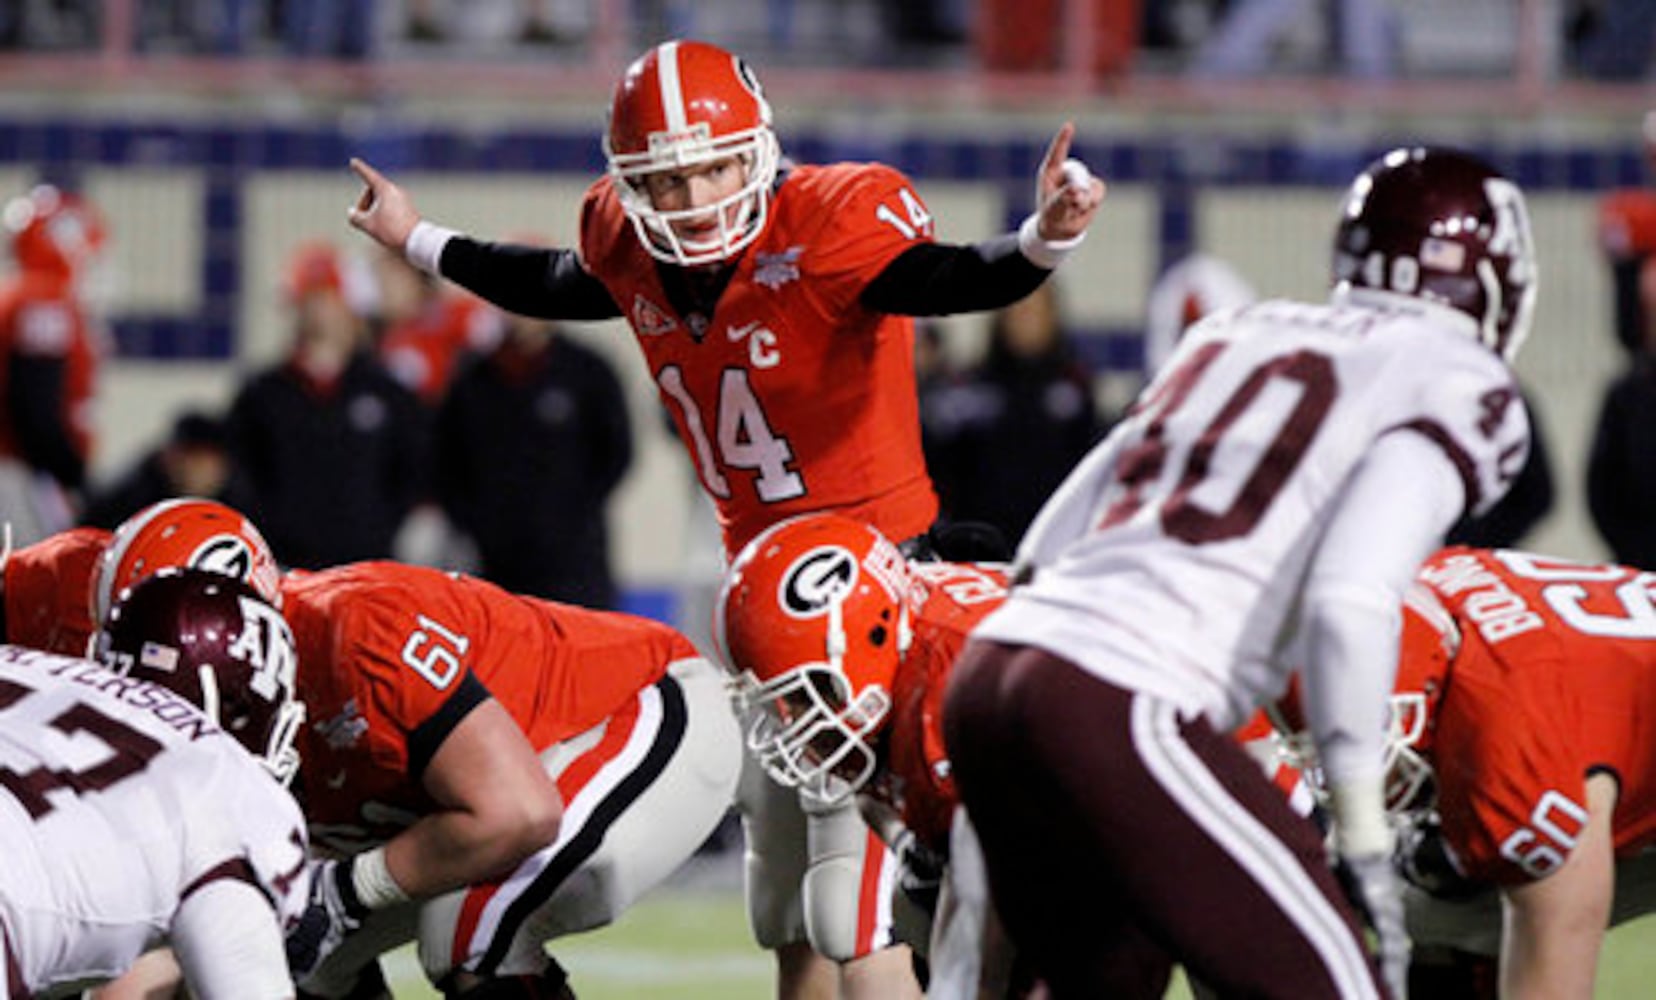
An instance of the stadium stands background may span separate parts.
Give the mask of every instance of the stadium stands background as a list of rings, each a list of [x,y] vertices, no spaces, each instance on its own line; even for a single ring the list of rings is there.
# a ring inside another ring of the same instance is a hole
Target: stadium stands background
[[[1529,191],[1544,275],[1536,328],[1518,368],[1542,407],[1560,501],[1528,544],[1546,552],[1592,559],[1605,555],[1581,499],[1586,452],[1601,391],[1623,362],[1610,327],[1608,275],[1593,232],[1596,201],[1607,189],[1648,183],[1638,119],[1656,98],[1648,82],[1604,83],[1570,76],[1559,50],[1564,5],[1547,0],[1398,0],[1405,79],[1371,85],[1328,71],[1313,27],[1287,43],[1285,71],[1264,79],[1204,84],[1187,79],[1182,55],[1143,51],[1128,66],[1094,74],[1095,48],[1075,41],[1089,11],[1079,0],[1051,5],[1063,47],[1053,67],[1032,73],[983,72],[966,43],[909,50],[883,36],[877,4],[732,0],[694,5],[693,31],[747,55],[766,84],[785,151],[798,160],[879,159],[912,174],[946,238],[970,240],[1013,226],[1029,209],[1034,166],[1056,125],[1070,117],[1079,125],[1078,154],[1111,184],[1107,203],[1085,247],[1060,273],[1064,299],[1105,401],[1118,406],[1139,383],[1145,298],[1161,268],[1193,248],[1227,257],[1266,295],[1321,296],[1335,201],[1352,174],[1377,153],[1399,143],[1448,142],[1478,150]],[[182,408],[224,406],[242,373],[282,351],[286,320],[278,290],[283,260],[300,241],[324,236],[365,255],[369,248],[343,221],[358,190],[345,161],[361,155],[403,182],[428,217],[486,237],[536,230],[562,243],[572,239],[580,193],[603,166],[599,140],[608,86],[627,60],[670,23],[622,0],[598,0],[581,10],[584,35],[553,47],[513,41],[510,6],[484,1],[443,47],[417,46],[399,37],[398,7],[379,10],[375,50],[365,59],[292,58],[270,44],[230,58],[153,40],[134,48],[150,4],[110,0],[95,11],[94,34],[22,37],[0,59],[0,192],[22,191],[38,177],[74,177],[111,216],[116,280],[110,315],[118,349],[103,371],[94,475],[111,475],[160,438]],[[711,527],[686,464],[658,419],[654,393],[624,327],[608,324],[576,328],[622,367],[633,400],[639,459],[611,507],[618,575],[638,606],[668,613],[682,584],[703,584],[715,570]],[[957,358],[969,358],[983,338],[983,317],[948,320],[946,341]],[[791,9],[785,36],[773,20]]]

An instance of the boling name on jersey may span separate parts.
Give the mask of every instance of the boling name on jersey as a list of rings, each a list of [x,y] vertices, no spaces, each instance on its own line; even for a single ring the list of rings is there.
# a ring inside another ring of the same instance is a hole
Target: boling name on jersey
[[[1463,600],[1459,617],[1471,619],[1486,642],[1492,644],[1544,627],[1544,621],[1507,582],[1486,568],[1473,554],[1457,554],[1421,572],[1422,579],[1446,596],[1456,596],[1470,590],[1474,591]]]

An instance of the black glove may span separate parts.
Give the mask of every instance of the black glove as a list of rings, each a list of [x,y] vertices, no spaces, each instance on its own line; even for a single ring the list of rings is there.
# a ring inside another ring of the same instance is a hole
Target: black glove
[[[352,880],[352,858],[311,862],[311,884],[307,907],[286,935],[286,951],[291,974],[297,982],[307,978],[335,951],[349,934],[359,928],[368,911],[358,898]]]
[[[1488,890],[1488,885],[1467,879],[1458,872],[1451,861],[1443,835],[1439,815],[1429,810],[1410,815],[1398,828],[1396,852],[1396,866],[1403,879],[1433,897],[1450,901],[1469,899]]]

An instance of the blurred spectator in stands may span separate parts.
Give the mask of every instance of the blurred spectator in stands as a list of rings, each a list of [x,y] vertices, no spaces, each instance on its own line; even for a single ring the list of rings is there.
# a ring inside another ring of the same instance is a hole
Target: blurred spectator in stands
[[[1206,253],[1192,252],[1167,268],[1152,287],[1148,297],[1144,346],[1144,371],[1147,378],[1153,377],[1167,359],[1186,328],[1209,313],[1254,301],[1257,295],[1250,283],[1227,261]]]
[[[1646,257],[1641,265],[1637,287],[1642,322],[1638,325],[1642,338],[1626,372],[1616,379],[1606,392],[1597,423],[1587,472],[1587,500],[1592,520],[1617,562],[1656,571],[1656,468],[1656,257]]]
[[[1047,281],[1028,296],[994,314],[986,356],[980,364],[963,372],[956,383],[940,390],[935,398],[937,464],[932,470],[947,522],[985,522],[997,528],[1014,547],[1041,505],[1100,434],[1103,424],[1093,398],[1091,375],[1078,360],[1065,333],[1054,281]]]
[[[262,0],[192,0],[182,3],[171,0],[138,0],[136,29],[137,45],[145,52],[183,51],[217,55],[242,55],[268,31],[268,4]]]
[[[1648,77],[1656,52],[1656,4],[1649,0],[1575,0],[1566,10],[1566,40],[1570,56],[1578,72],[1587,77],[1603,81],[1636,81]]]
[[[1333,52],[1338,62],[1327,69],[1360,79],[1374,80],[1389,79],[1397,72],[1400,28],[1389,0],[1231,0],[1221,21],[1196,54],[1191,65],[1192,76],[1224,79],[1262,75],[1271,71],[1277,47],[1284,35],[1309,17],[1322,16],[1326,35],[1333,42],[1324,49]]]
[[[451,287],[408,263],[401,255],[378,249],[373,263],[377,297],[376,353],[388,371],[430,407],[440,403],[462,351],[488,349],[498,335],[500,322],[480,299]]]
[[[1520,390],[1529,415],[1531,437],[1528,458],[1506,493],[1494,506],[1480,516],[1463,515],[1446,537],[1446,544],[1488,548],[1519,547],[1528,534],[1551,510],[1555,501],[1552,467],[1542,428],[1543,421],[1535,405],[1535,394],[1525,391],[1521,383]]]
[[[425,496],[430,448],[429,417],[415,396],[399,384],[364,347],[363,323],[346,303],[340,258],[332,245],[316,243],[301,246],[290,261],[285,291],[293,314],[293,342],[288,358],[246,379],[232,403],[227,424],[231,453],[250,489],[246,512],[262,528],[278,559],[288,567],[311,568],[391,556],[393,540],[411,508]]]
[[[92,493],[80,523],[112,530],[128,517],[156,502],[181,496],[191,496],[216,500],[241,510],[252,500],[240,482],[230,457],[223,420],[198,410],[187,410],[178,416],[165,440],[114,481]]]
[[[1612,277],[1614,330],[1617,339],[1632,356],[1642,353],[1647,336],[1646,326],[1652,322],[1641,288],[1642,275],[1647,263],[1656,256],[1656,188],[1647,187],[1613,190],[1601,201],[1599,209],[1599,240],[1609,262]],[[1656,178],[1656,109],[1643,116],[1642,141],[1652,174]]]
[[[1088,46],[1092,61],[1091,67],[1078,67],[1101,77],[1119,76],[1128,70],[1138,48],[1142,19],[1138,0],[979,0],[973,35],[980,63],[984,69],[997,72],[1050,72],[1067,68],[1072,47],[1069,38],[1075,19],[1067,13],[1072,2],[1085,4],[1085,22],[1091,33]]]
[[[29,544],[74,524],[93,444],[93,403],[96,376],[106,337],[92,306],[88,279],[105,245],[105,224],[95,206],[77,194],[49,185],[41,185],[7,203],[2,213],[16,270],[0,288],[0,401],[0,519],[10,524],[14,544]]]
[[[590,33],[593,14],[589,0],[516,0],[517,25],[511,40],[524,45],[559,45],[579,42]],[[488,34],[487,29],[477,30],[484,24],[497,21],[496,12],[482,5],[458,3],[453,0],[404,0],[405,36],[411,42],[445,42],[454,38]]]
[[[617,606],[605,512],[606,503],[632,461],[632,430],[625,397],[615,370],[599,353],[559,333],[550,322],[501,312],[506,334],[490,353],[469,357],[454,379],[437,417],[437,494],[451,522],[475,541],[481,576],[511,591],[610,610]]]
[[[295,57],[361,59],[371,54],[373,40],[375,0],[280,0],[281,31],[287,55]]]

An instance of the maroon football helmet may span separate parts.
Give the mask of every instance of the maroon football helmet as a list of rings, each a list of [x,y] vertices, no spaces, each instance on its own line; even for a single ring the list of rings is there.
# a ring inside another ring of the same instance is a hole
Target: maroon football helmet
[[[292,745],[304,718],[304,705],[295,698],[297,657],[292,632],[280,613],[245,582],[213,571],[170,566],[127,588],[112,608],[97,641],[98,658],[116,672],[165,686],[202,708],[208,716],[250,750],[284,786],[291,780],[300,760]]]
[[[1528,330],[1535,299],[1537,270],[1525,201],[1517,186],[1474,156],[1445,148],[1397,148],[1374,162],[1356,178],[1345,198],[1335,237],[1333,268],[1336,298],[1363,298],[1365,290],[1410,296],[1444,305],[1470,316],[1477,324],[1479,341],[1512,362]]]

